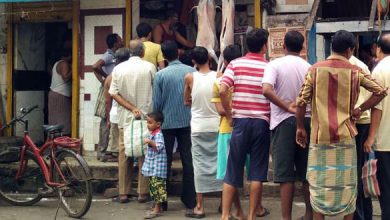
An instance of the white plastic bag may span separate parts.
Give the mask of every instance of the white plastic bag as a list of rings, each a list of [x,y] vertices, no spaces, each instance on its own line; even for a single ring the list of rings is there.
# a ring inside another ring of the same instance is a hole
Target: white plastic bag
[[[145,147],[144,142],[145,134],[148,134],[147,124],[146,120],[142,119],[138,120],[134,119],[128,126],[124,127],[124,140],[125,152],[126,156],[136,158],[136,157],[140,157],[145,155],[144,149]]]

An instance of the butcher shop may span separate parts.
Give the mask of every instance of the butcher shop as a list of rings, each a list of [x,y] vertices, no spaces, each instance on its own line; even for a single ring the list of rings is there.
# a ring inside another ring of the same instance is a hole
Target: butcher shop
[[[115,32],[122,38],[125,45],[132,39],[137,37],[136,26],[141,23],[147,23],[152,27],[154,40],[160,41],[174,32],[176,40],[182,52],[181,57],[183,62],[188,62],[187,50],[196,45],[207,47],[215,69],[221,69],[223,58],[220,54],[227,45],[236,44],[241,47],[242,53],[246,52],[244,41],[246,32],[255,27],[263,27],[269,29],[272,36],[269,47],[270,58],[278,56],[278,35],[290,28],[295,28],[303,32],[312,30],[305,26],[305,19],[309,16],[314,0],[153,0],[25,0],[21,1],[7,1],[13,3],[0,3],[0,124],[10,120],[23,105],[40,105],[40,110],[32,113],[30,117],[31,136],[35,141],[42,142],[44,137],[41,125],[48,123],[48,96],[51,78],[50,69],[58,55],[54,52],[66,42],[72,53],[70,64],[72,71],[71,110],[71,135],[83,139],[83,152],[94,154],[98,146],[100,118],[95,116],[95,108],[101,85],[95,76],[92,65],[98,61],[106,50],[106,36]],[[18,126],[8,131],[10,135],[22,136],[23,128]],[[166,21],[171,18],[175,19],[174,26],[166,25]],[[310,49],[301,55],[310,58]],[[293,23],[288,21],[299,19],[303,22]],[[311,45],[308,39],[307,45]]]

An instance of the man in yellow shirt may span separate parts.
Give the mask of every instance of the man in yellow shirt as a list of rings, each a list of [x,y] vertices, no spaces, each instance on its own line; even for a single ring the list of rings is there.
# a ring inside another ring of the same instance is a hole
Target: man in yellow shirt
[[[143,43],[145,48],[145,54],[143,58],[145,60],[151,63],[157,67],[161,70],[165,67],[165,64],[163,56],[160,45],[155,43],[151,42],[152,32],[152,28],[149,24],[145,23],[140,23],[136,28],[137,34],[139,38]]]

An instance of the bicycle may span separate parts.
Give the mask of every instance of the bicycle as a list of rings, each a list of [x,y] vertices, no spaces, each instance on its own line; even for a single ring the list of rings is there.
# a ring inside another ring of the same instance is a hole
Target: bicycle
[[[28,128],[28,121],[23,118],[39,106],[34,106],[30,108],[22,108],[19,115],[1,128],[3,130],[19,122],[24,125],[24,130],[23,145],[20,149],[12,151],[8,158],[17,158],[6,162],[1,162],[0,173],[0,198],[10,204],[18,206],[29,206],[39,202],[42,198],[51,196],[55,193],[57,193],[62,207],[69,217],[80,218],[86,214],[91,206],[92,196],[91,172],[85,160],[71,149],[79,149],[81,140],[73,138],[62,136],[63,125],[44,125],[44,130],[47,135],[47,139],[43,145],[39,147],[35,145],[29,135]],[[18,154],[16,157],[15,152]]]

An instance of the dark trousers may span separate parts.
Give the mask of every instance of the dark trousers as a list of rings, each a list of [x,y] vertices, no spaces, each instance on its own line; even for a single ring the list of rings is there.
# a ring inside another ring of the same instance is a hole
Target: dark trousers
[[[166,129],[162,130],[164,137],[165,144],[168,162],[167,181],[167,188],[169,188],[169,178],[171,173],[171,169],[173,154],[174,143],[176,138],[178,142],[178,150],[180,154],[183,170],[182,191],[181,200],[187,208],[191,209],[196,206],[196,196],[194,182],[194,175],[192,159],[191,146],[192,146],[191,139],[191,130],[189,126],[184,128],[170,129]]]
[[[377,162],[377,177],[381,194],[379,197],[379,199],[381,210],[381,219],[384,220],[390,220],[390,205],[389,207],[390,201],[390,153],[389,151],[385,152],[381,151],[375,151],[375,155],[378,161]]]
[[[372,220],[373,211],[372,202],[370,197],[366,198],[364,196],[363,185],[361,177],[362,175],[362,168],[367,157],[367,153],[364,153],[363,146],[368,136],[370,124],[357,124],[356,126],[358,131],[358,135],[356,137],[357,159],[358,189],[358,193],[356,203],[356,210],[354,214],[354,220]]]

